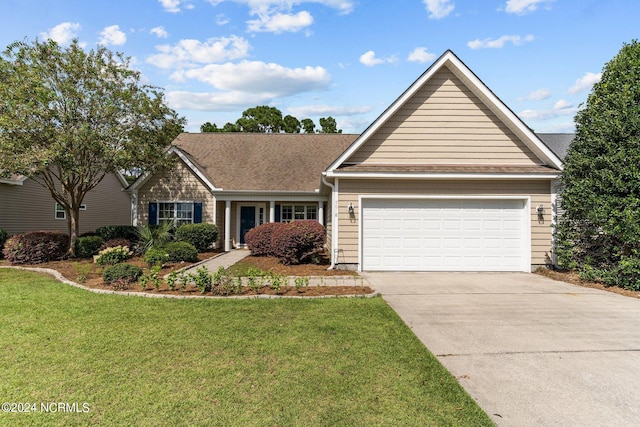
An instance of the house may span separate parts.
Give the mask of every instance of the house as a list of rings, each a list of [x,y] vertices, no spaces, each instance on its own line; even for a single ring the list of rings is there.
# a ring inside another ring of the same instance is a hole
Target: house
[[[181,134],[169,150],[178,160],[176,168],[169,174],[140,177],[131,187],[135,223],[152,223],[167,220],[182,222],[213,222],[219,226],[223,250],[243,246],[245,231],[264,222],[315,218],[327,227],[327,246],[337,268],[397,271],[531,271],[532,267],[548,264],[552,259],[552,231],[562,157],[571,137],[557,134],[536,135],[451,51],[447,51],[360,135],[250,134]]]
[[[50,230],[68,232],[68,227],[66,214],[63,208],[57,204],[50,194],[49,190],[31,179],[21,175],[13,175],[0,180],[0,229],[4,229],[10,235],[29,231]],[[83,201],[82,207],[80,211],[80,233],[92,231],[101,226],[110,225],[124,225],[131,224],[131,203],[129,194],[122,190],[128,185],[120,174],[107,174],[98,186],[89,192]]]

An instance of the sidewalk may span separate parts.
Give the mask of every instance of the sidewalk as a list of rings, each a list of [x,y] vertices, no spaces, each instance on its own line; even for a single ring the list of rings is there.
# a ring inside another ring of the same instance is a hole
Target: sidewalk
[[[217,271],[219,267],[227,268],[235,264],[244,258],[250,255],[250,251],[246,249],[238,249],[223,253],[203,262],[195,264],[184,270],[193,274],[197,268],[204,266],[211,272]]]

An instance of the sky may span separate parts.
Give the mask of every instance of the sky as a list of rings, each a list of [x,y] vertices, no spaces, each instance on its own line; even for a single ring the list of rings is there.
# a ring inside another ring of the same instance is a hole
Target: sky
[[[312,118],[319,128],[319,118],[333,116],[344,133],[361,133],[446,50],[450,49],[506,104],[535,132],[573,132],[573,118],[606,65],[626,43],[640,37],[640,2],[636,0],[136,0],[3,0],[4,11],[0,31],[0,45],[4,47],[17,40],[53,39],[65,46],[76,37],[87,51],[101,45],[131,57],[130,67],[140,71],[145,83],[163,88],[169,106],[188,119],[187,131],[196,133],[204,122],[216,123],[220,127],[241,117],[243,110],[259,105],[270,105],[299,119]]]

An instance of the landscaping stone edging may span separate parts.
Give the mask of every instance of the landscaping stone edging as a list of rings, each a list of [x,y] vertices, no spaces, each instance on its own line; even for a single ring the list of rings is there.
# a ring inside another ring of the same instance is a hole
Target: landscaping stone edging
[[[169,294],[165,295],[159,294],[152,294],[144,292],[119,291],[111,290],[90,288],[77,283],[65,278],[62,274],[55,270],[47,268],[33,267],[9,266],[0,266],[0,268],[24,270],[48,274],[52,276],[57,280],[65,284],[90,292],[101,294],[106,294],[152,298],[185,299],[272,299],[287,298],[310,299],[339,298],[372,298],[380,295],[378,291],[373,290],[371,294],[353,295],[334,295],[312,296],[292,296],[263,294],[255,295],[236,295],[226,296],[204,295],[179,295]],[[333,277],[342,278],[351,278],[354,276],[331,276],[331,280]],[[309,276],[316,278],[325,276]],[[335,286],[328,283],[326,286]]]

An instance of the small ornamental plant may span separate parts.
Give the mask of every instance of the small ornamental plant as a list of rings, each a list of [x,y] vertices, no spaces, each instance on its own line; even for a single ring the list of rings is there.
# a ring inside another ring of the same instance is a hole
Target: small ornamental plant
[[[94,262],[101,266],[110,265],[114,265],[120,263],[129,259],[133,254],[133,253],[128,247],[124,246],[116,246],[101,250],[98,254],[94,256]]]

